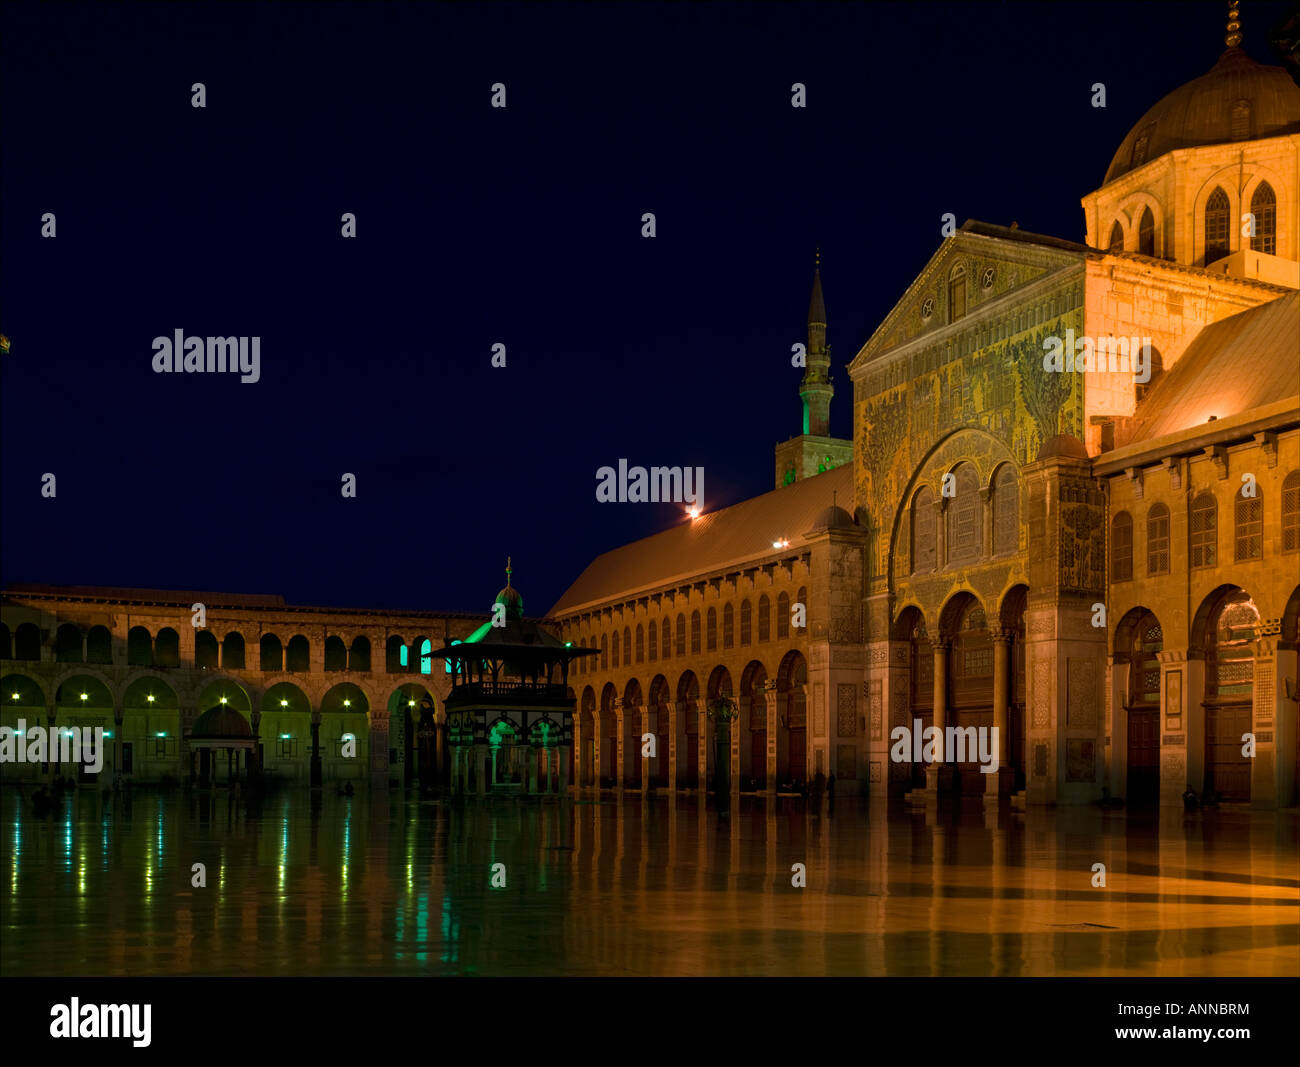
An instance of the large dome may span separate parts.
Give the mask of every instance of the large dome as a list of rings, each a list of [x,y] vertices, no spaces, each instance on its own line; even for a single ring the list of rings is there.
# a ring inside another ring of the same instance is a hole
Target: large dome
[[[1283,68],[1258,64],[1239,47],[1229,47],[1210,71],[1166,95],[1133,126],[1113,158],[1103,184],[1108,183],[1175,149],[1259,139],[1300,131],[1300,89]]]

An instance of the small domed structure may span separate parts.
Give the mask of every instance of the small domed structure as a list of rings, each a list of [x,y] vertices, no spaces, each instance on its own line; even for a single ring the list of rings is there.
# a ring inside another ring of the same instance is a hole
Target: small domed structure
[[[1044,441],[1037,455],[1037,462],[1058,458],[1077,459],[1088,461],[1089,457],[1086,448],[1078,438],[1068,434],[1058,434]]]
[[[225,739],[244,739],[251,740],[253,735],[249,723],[238,710],[226,706],[218,705],[201,714],[195,722],[191,732],[191,738],[208,740]]]
[[[521,594],[511,585],[512,568],[508,557],[506,573],[507,573],[507,585],[499,591],[493,603],[504,605],[507,620],[519,620],[523,618],[523,602]]]
[[[852,528],[856,525],[851,515],[844,509],[834,503],[821,512],[813,522],[813,530]]]

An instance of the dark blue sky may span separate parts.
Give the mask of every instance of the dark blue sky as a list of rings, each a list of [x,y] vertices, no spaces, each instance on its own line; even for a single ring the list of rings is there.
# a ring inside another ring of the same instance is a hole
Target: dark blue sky
[[[529,614],[545,612],[594,555],[680,521],[680,506],[596,503],[596,468],[618,462],[703,466],[709,510],[771,488],[773,445],[801,429],[791,343],[802,340],[814,246],[820,243],[836,386],[833,432],[850,436],[852,387],[844,367],[937,247],[944,211],[1081,241],[1080,196],[1098,185],[1124,133],[1159,96],[1210,68],[1222,50],[1225,3],[786,5],[19,5],[0,6],[0,328],[13,344],[3,363],[2,580],[281,593],[294,603],[486,611],[510,553]],[[261,381],[152,373],[152,339],[181,328],[192,334],[261,336]],[[1286,4],[1243,4],[1246,51],[1274,64],[1265,38]],[[494,81],[507,84],[508,109],[488,107]],[[790,108],[792,82],[807,84],[808,109]],[[358,238],[340,237],[341,213],[357,215]],[[1089,106],[1093,82],[1107,84],[1108,108]],[[340,496],[342,473],[358,475],[357,499]],[[644,211],[657,214],[658,237],[639,236]],[[490,367],[492,343],[507,344],[508,367]],[[57,214],[57,238],[40,237],[42,213]],[[207,108],[190,107],[193,82],[206,83]],[[41,498],[43,473],[57,474],[57,498]]]

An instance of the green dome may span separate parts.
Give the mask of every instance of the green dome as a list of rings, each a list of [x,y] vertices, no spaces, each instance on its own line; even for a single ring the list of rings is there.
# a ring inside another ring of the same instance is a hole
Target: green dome
[[[518,591],[509,584],[500,591],[495,599],[495,603],[505,605],[507,619],[523,619],[523,600]]]

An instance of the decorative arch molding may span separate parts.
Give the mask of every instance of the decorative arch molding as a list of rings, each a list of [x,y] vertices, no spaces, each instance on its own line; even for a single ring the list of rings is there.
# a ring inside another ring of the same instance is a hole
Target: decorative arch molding
[[[918,463],[903,488],[891,521],[889,543],[889,587],[891,592],[897,589],[899,581],[910,576],[898,574],[897,569],[901,553],[910,561],[910,543],[906,554],[902,552],[904,539],[910,540],[910,516],[911,504],[920,488],[930,486],[936,500],[941,499],[942,475],[954,471],[961,463],[969,463],[974,467],[980,489],[988,489],[999,467],[1009,463],[1019,476],[1020,469],[1008,445],[984,428],[967,426],[953,429],[935,441]],[[983,443],[983,448],[962,448],[965,440]]]
[[[1164,254],[1164,230],[1166,214],[1161,201],[1149,191],[1141,190],[1126,195],[1119,203],[1117,213],[1125,216],[1125,249],[1131,251],[1138,251],[1138,230],[1144,210],[1150,209],[1153,217],[1155,242],[1154,257],[1161,258]]]
[[[1190,262],[1203,265],[1206,252],[1206,237],[1205,214],[1209,199],[1217,189],[1221,189],[1228,199],[1228,255],[1241,250],[1241,216],[1244,210],[1236,177],[1238,165],[1228,165],[1207,176],[1195,194],[1192,210],[1192,244]]]
[[[262,702],[268,692],[276,686],[282,684],[289,685],[301,691],[308,699],[313,714],[318,714],[321,699],[325,691],[335,685],[334,678],[314,684],[308,682],[310,674],[281,672],[261,680],[259,684],[249,689],[250,696],[254,697],[254,707],[260,712],[262,708]]]
[[[1144,605],[1136,605],[1125,612],[1116,627],[1111,652],[1111,661],[1116,664],[1129,662],[1129,651],[1132,645],[1138,623],[1148,616],[1159,618],[1151,609]]]
[[[956,632],[957,625],[972,602],[983,611],[987,621],[989,612],[983,598],[973,589],[966,587],[959,587],[951,592],[940,611],[938,626],[932,633],[936,633],[941,641],[951,641]]]
[[[176,673],[167,673],[151,668],[133,668],[122,680],[120,691],[114,693],[115,702],[120,705],[124,699],[127,691],[138,682],[147,679],[156,679],[176,694],[183,706],[196,702],[203,688],[212,681],[227,680],[239,684],[237,679],[220,670],[203,672],[202,685],[182,685]]]
[[[50,689],[52,694],[56,694],[65,682],[74,677],[84,676],[92,678],[99,682],[108,690],[115,707],[119,705],[127,683],[119,686],[109,679],[107,674],[91,665],[80,663],[67,663],[59,666],[66,668],[55,672]],[[161,674],[157,677],[166,677]]]

